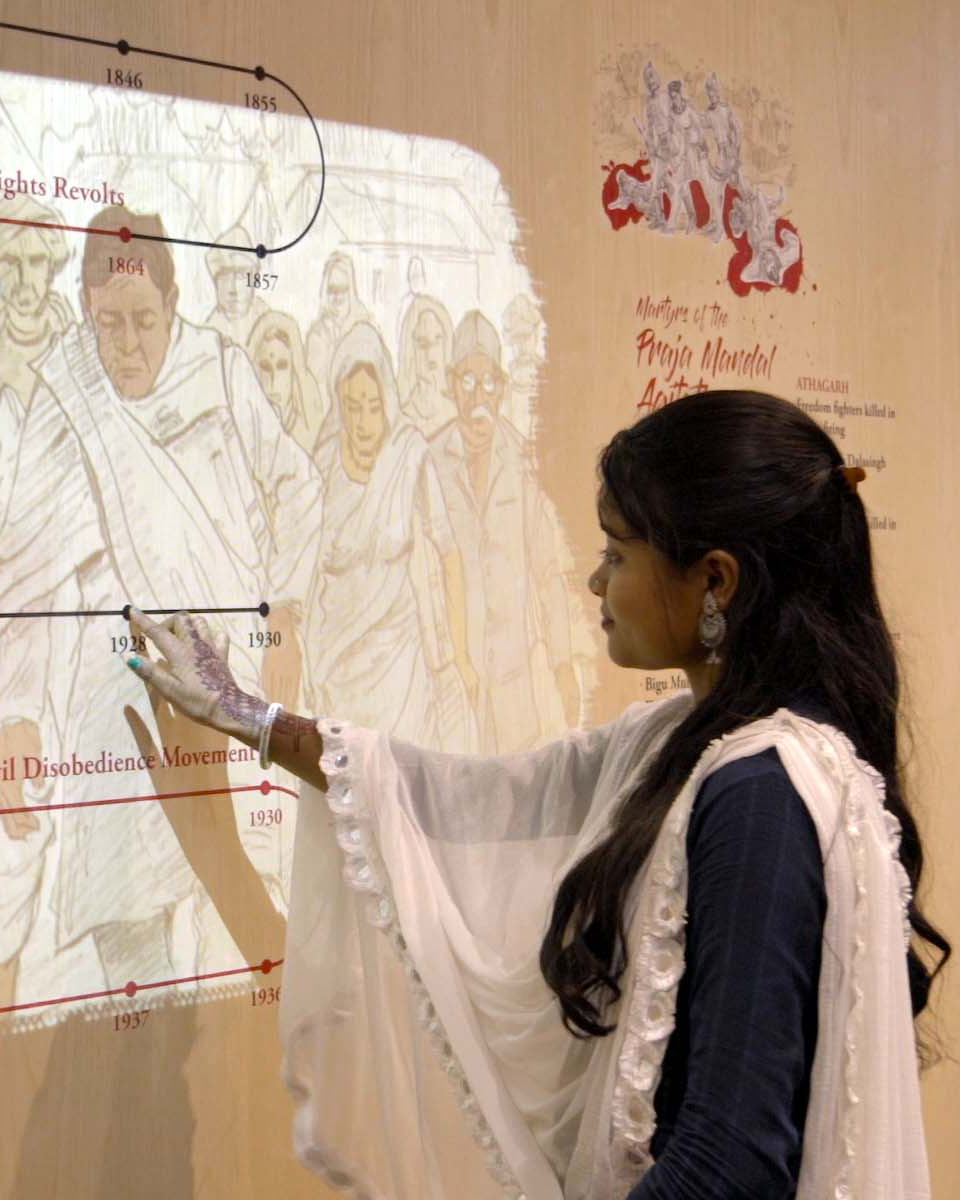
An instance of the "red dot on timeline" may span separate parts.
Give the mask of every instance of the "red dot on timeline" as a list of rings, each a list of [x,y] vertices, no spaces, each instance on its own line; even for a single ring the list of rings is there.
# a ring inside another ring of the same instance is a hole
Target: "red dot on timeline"
[[[138,986],[135,982],[131,980],[125,986],[123,990],[128,997],[132,997],[135,996],[138,990]]]
[[[261,972],[265,975],[269,974],[272,969],[273,965],[269,959],[265,959],[260,965]]]
[[[130,229],[125,226],[120,228],[119,235],[122,242],[127,243],[131,240],[132,236]]]
[[[269,780],[264,779],[259,785],[259,789],[263,795],[269,795],[272,790],[272,786]]]

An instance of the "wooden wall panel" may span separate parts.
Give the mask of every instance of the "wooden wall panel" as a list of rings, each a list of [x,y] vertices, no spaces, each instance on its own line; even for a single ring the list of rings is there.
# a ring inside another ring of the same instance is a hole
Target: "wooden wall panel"
[[[817,375],[849,381],[848,401],[892,406],[896,418],[838,417],[844,452],[885,457],[860,488],[870,512],[898,523],[874,536],[881,590],[903,655],[914,749],[907,776],[929,852],[924,898],[934,919],[960,944],[960,819],[954,797],[960,766],[955,728],[960,709],[957,539],[960,442],[957,195],[960,184],[960,9],[949,0],[909,6],[861,0],[733,0],[725,5],[617,0],[358,0],[348,4],[295,0],[266,5],[243,0],[152,3],[3,0],[1,19],[159,47],[228,62],[263,64],[297,88],[315,115],[325,120],[459,142],[495,164],[521,229],[520,254],[533,276],[547,329],[547,359],[538,396],[536,451],[542,484],[560,510],[577,575],[586,575],[596,546],[593,500],[595,453],[613,431],[632,420],[650,370],[636,366],[637,302],[645,296],[721,306],[730,343],[778,346],[769,388],[792,398],[814,399],[800,378]],[[113,1196],[324,1196],[324,1187],[291,1160],[289,1103],[279,1082],[279,1051],[271,1012],[241,999],[156,1011],[143,1031],[114,1032],[111,1020],[70,1022],[5,1038],[0,1048],[4,1116],[0,1124],[0,1193],[21,1200]],[[633,53],[655,60],[665,81],[676,76],[701,106],[705,76],[715,70],[742,118],[782,122],[758,138],[784,141],[785,151],[768,175],[784,182],[783,212],[801,232],[805,270],[799,288],[736,296],[725,279],[729,252],[705,237],[660,236],[635,224],[614,232],[600,202],[604,163],[643,99],[624,84],[616,93],[616,61]],[[936,1197],[960,1194],[955,1109],[960,1069],[948,1059],[925,1076],[924,1099]],[[638,696],[652,698],[655,679],[614,671],[597,646],[589,719],[604,719]],[[71,53],[62,46],[25,46],[0,30],[0,69],[72,78]],[[960,985],[954,968],[934,995],[941,1031],[955,1053],[960,1025]],[[620,134],[603,123],[615,102],[620,104]],[[321,264],[303,261],[296,268],[319,276]],[[704,334],[684,330],[699,348]]]

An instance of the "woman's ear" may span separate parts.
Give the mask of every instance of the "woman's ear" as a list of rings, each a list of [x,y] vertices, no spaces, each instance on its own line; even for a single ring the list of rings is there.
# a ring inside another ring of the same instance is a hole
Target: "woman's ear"
[[[739,583],[739,561],[726,550],[718,549],[709,552],[702,558],[701,565],[707,577],[707,584],[722,610],[727,607],[735,594]]]

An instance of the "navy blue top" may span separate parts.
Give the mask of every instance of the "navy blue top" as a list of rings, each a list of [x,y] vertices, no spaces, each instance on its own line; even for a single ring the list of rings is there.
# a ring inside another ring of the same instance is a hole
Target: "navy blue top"
[[[655,1163],[626,1200],[791,1200],[796,1193],[817,1028],[818,988],[826,897],[819,841],[804,801],[793,786],[775,748],[733,761],[711,774],[697,792],[687,836],[689,882],[685,972],[678,989],[676,1024],[668,1043],[655,1102],[657,1125],[651,1148]],[[819,705],[799,702],[790,708],[829,720]]]

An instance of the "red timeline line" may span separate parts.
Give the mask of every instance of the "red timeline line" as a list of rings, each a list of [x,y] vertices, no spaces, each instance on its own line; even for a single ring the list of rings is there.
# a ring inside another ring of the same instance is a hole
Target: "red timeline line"
[[[0,809],[0,816],[14,814],[31,814],[81,808],[131,803],[140,803],[177,798],[206,796],[259,791],[263,795],[269,795],[273,792],[281,792],[298,799],[298,792],[264,779],[260,784],[240,786],[132,796],[46,805],[34,805]]]
[[[106,998],[113,996],[124,995],[131,998],[143,991],[159,989],[186,983],[200,982],[205,980],[239,975],[261,973],[266,975],[285,961],[281,958],[276,960],[264,959],[260,964],[250,965],[232,969],[148,983],[137,983],[131,980],[123,987],[28,1002],[0,1007],[0,1015],[20,1011],[86,1000]]]
[[[0,218],[0,223],[35,228],[47,228],[87,234],[95,234],[116,237],[127,243],[131,240],[130,230],[125,227],[118,229],[98,229],[87,227],[78,227],[68,225],[9,218]]]

